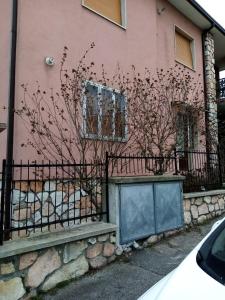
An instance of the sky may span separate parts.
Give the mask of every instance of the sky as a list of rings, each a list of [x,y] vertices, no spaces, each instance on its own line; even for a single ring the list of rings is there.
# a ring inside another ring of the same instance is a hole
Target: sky
[[[223,0],[199,0],[195,1],[198,2],[213,18],[221,25],[225,28],[225,13],[224,15],[225,9],[225,1]]]
[[[225,28],[225,1],[223,0],[197,0],[198,3],[214,18],[221,26]],[[224,71],[220,73],[220,77],[225,78],[225,71]]]

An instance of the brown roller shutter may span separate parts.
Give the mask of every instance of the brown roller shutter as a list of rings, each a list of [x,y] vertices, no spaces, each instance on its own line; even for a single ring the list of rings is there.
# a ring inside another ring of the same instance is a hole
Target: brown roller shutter
[[[84,5],[93,10],[104,16],[109,19],[121,25],[122,25],[121,10],[121,0],[84,0]]]
[[[193,60],[191,47],[191,43],[192,41],[180,33],[178,32],[176,32],[176,60],[182,63],[191,68],[193,68]]]

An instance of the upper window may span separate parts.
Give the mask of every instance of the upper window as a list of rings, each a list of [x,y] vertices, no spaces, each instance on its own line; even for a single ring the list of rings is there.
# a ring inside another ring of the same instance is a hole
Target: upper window
[[[183,32],[176,28],[175,32],[176,60],[179,62],[192,69],[194,69],[194,40],[187,35]]]
[[[100,15],[113,22],[124,27],[125,27],[125,0],[82,0],[82,4],[86,7],[99,14]]]
[[[85,87],[84,114],[84,119],[85,133],[87,137],[112,139],[123,140],[126,138],[126,112],[125,97],[118,92],[104,86],[99,85],[87,82]]]

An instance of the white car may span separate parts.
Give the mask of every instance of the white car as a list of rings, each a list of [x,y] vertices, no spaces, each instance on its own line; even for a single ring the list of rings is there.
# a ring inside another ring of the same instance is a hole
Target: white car
[[[225,300],[225,218],[214,224],[210,232],[192,251],[176,269],[171,272],[157,283],[139,298],[137,300],[213,300]]]

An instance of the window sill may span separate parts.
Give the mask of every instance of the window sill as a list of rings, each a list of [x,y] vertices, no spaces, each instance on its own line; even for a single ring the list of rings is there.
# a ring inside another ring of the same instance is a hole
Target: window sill
[[[115,137],[108,137],[106,136],[100,137],[94,134],[86,134],[82,137],[85,139],[89,139],[103,141],[117,142],[120,143],[118,142],[124,143],[128,142],[128,138],[127,137],[123,138]]]
[[[195,72],[196,72],[196,68],[193,68],[189,66],[182,62],[175,59],[175,62],[179,64],[180,64],[186,68],[187,68],[192,71]]]
[[[114,24],[115,25],[116,25],[122,29],[125,30],[127,29],[127,26],[126,25],[122,25],[118,23],[117,23],[103,15],[98,12],[94,10],[82,3],[82,6],[86,9],[93,12],[106,20]]]

